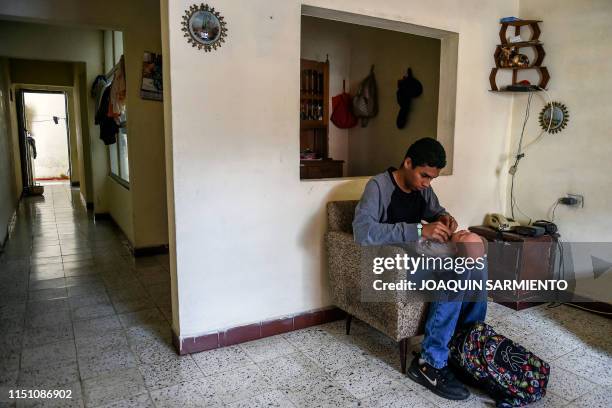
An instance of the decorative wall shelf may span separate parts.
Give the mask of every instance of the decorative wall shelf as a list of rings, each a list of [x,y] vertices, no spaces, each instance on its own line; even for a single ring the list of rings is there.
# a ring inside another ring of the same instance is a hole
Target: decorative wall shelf
[[[512,70],[512,85],[516,85],[519,83],[518,72],[526,70],[537,70],[539,75],[539,82],[537,86],[540,88],[545,89],[550,79],[550,75],[547,68],[542,65],[545,55],[543,44],[538,40],[541,33],[539,26],[540,20],[518,20],[520,21],[502,22],[499,34],[501,43],[497,45],[494,54],[495,67],[491,71],[489,78],[491,91],[500,92],[515,92],[498,87],[496,81],[496,77],[499,70]],[[535,53],[535,59],[530,65],[526,66],[513,65],[509,66],[500,64],[500,60],[505,48],[507,53],[509,48],[513,48],[517,49],[524,48],[532,48]],[[514,26],[514,35],[519,36],[523,26],[529,26],[531,30],[531,38],[527,40],[513,43],[509,42],[506,37],[508,28]],[[533,87],[532,91],[538,90]]]

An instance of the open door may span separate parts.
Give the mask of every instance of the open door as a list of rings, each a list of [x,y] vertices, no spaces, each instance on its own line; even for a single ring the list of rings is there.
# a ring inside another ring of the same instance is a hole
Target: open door
[[[59,91],[36,90],[20,89],[17,95],[17,104],[18,122],[22,163],[22,172],[24,183],[24,191],[31,194],[35,190],[40,190],[39,185],[43,184],[62,182],[69,183],[71,173],[70,150],[70,140],[67,110],[67,98],[65,92]]]
[[[20,150],[22,179],[24,195],[28,193],[33,185],[33,176],[32,161],[30,157],[31,152],[29,147],[27,144],[28,132],[26,128],[25,108],[24,101],[24,91],[20,89],[16,91],[16,108],[18,127],[19,144]]]

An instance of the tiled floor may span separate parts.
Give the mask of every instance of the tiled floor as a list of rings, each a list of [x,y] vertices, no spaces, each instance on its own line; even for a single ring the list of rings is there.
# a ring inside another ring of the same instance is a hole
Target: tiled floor
[[[0,406],[175,407],[452,407],[492,407],[491,401],[475,389],[469,401],[453,402],[438,398],[399,373],[397,347],[393,342],[363,324],[354,322],[351,336],[344,336],[343,322],[336,322],[239,345],[182,357],[177,356],[171,345],[169,275],[166,256],[133,260],[126,248],[121,234],[107,222],[93,223],[66,185],[47,186],[45,199],[29,199],[21,206],[15,231],[0,261]],[[536,407],[612,407],[612,321],[566,306],[554,308],[540,307],[517,313],[491,303],[488,321],[502,332],[528,347],[553,364],[548,396]],[[7,393],[12,389],[72,390],[72,400],[10,400]]]

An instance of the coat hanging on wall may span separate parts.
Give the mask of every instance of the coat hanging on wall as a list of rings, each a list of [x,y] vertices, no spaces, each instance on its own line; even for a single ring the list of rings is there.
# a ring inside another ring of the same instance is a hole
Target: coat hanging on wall
[[[411,68],[408,68],[407,73],[402,79],[398,80],[397,101],[400,107],[396,122],[396,124],[399,129],[403,129],[407,123],[412,99],[421,95],[423,91],[422,83],[415,78],[413,76]]]
[[[332,114],[330,119],[335,126],[341,129],[348,129],[354,127],[357,123],[357,118],[353,114],[351,110],[351,95],[345,92],[345,82],[343,79],[343,88],[342,93],[332,97]]]

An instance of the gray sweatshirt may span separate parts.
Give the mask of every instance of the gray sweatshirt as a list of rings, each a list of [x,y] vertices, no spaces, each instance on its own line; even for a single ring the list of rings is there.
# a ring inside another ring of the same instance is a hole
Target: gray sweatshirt
[[[399,189],[390,173],[394,168],[375,176],[368,181],[361,199],[356,208],[354,221],[352,223],[355,241],[362,245],[380,245],[418,241],[417,223],[423,220],[430,222],[434,221],[441,215],[446,213],[445,209],[440,205],[437,197],[431,187],[408,194]],[[413,222],[397,222],[396,219],[409,219]],[[408,206],[401,207],[404,202],[412,204]],[[407,213],[398,215],[404,208]]]

